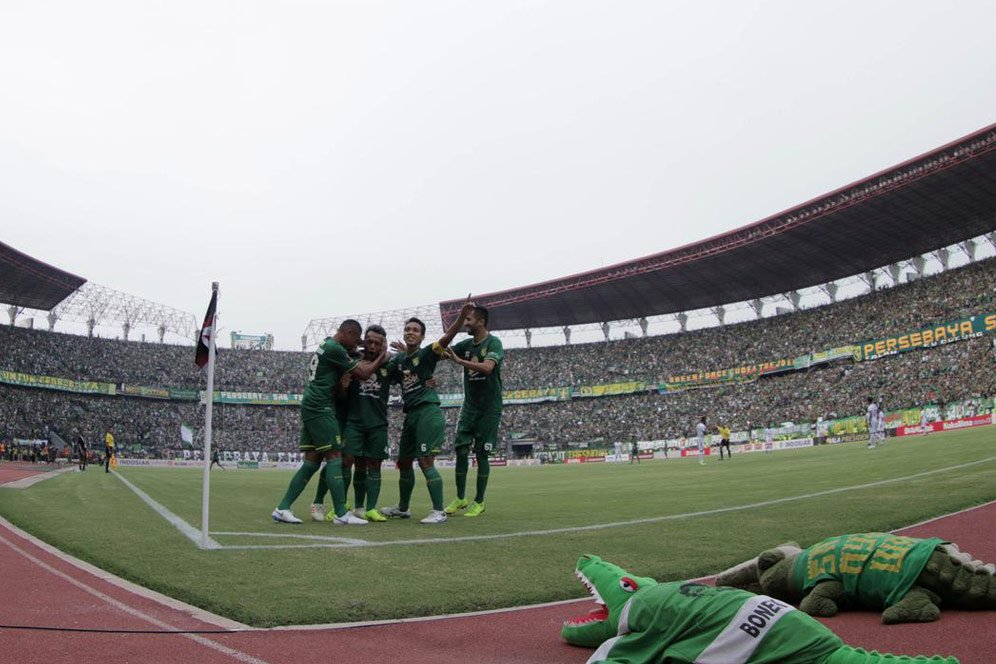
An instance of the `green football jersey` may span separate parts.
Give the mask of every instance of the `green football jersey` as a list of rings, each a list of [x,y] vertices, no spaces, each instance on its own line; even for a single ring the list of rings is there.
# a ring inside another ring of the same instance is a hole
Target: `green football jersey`
[[[309,380],[302,399],[302,411],[317,412],[333,412],[333,400],[335,388],[343,374],[354,368],[360,361],[350,357],[346,349],[333,339],[329,338],[322,342],[316,350],[311,359],[309,373]]]
[[[369,431],[378,428],[386,427],[388,423],[388,404],[391,384],[388,366],[382,366],[365,381],[354,380],[350,383],[347,399],[347,421],[363,430]]]
[[[393,357],[388,367],[392,382],[400,382],[402,389],[403,412],[407,412],[425,403],[440,404],[440,400],[435,390],[425,384],[428,379],[432,377],[443,349],[438,343],[434,343],[429,346],[423,347],[411,354],[401,353]]]
[[[822,624],[788,604],[763,595],[754,595],[746,591],[723,587],[718,588],[689,582],[673,582],[658,585],[639,592],[625,605],[619,619],[618,635],[605,641],[588,661],[592,664],[599,662],[621,662],[645,664],[668,662],[688,664],[772,664],[783,662],[802,664],[818,664],[843,645],[842,641]]]
[[[864,605],[879,607],[888,607],[902,599],[921,573],[935,548],[945,542],[939,538],[921,539],[883,533],[865,533],[831,537],[806,549],[798,555],[793,565],[794,584],[806,593],[822,580],[836,580],[842,582],[846,595]]]
[[[499,339],[492,335],[488,335],[479,343],[475,343],[473,338],[466,339],[453,346],[454,353],[460,358],[477,362],[492,360],[495,364],[493,371],[488,375],[464,367],[464,410],[471,409],[482,414],[500,414],[502,410],[502,387],[501,370],[504,356],[503,347]]]

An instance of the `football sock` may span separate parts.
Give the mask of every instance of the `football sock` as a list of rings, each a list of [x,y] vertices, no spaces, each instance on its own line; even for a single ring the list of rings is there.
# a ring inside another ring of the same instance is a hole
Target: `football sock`
[[[325,473],[321,472],[319,475],[319,479],[315,497],[313,504],[323,504],[325,497],[328,493],[328,485],[325,477]]]
[[[469,445],[456,448],[456,464],[455,468],[456,490],[456,496],[460,499],[464,499],[466,492],[466,485],[469,466]]]
[[[285,494],[277,508],[283,510],[290,509],[291,505],[304,490],[312,476],[320,468],[320,463],[317,463],[305,460],[292,478]]]
[[[365,506],[366,492],[367,470],[365,464],[365,459],[360,459],[355,461],[354,465],[353,478],[354,496],[355,494],[354,506],[358,508]]]
[[[366,478],[366,506],[371,509],[376,507],[379,499],[379,495],[381,487],[381,469],[368,468]],[[359,496],[356,500],[359,501]]]
[[[336,516],[343,516],[346,512],[346,501],[345,488],[343,480],[342,463],[341,457],[336,457],[326,461],[325,472],[325,477],[329,487]]]
[[[475,502],[479,503],[483,503],[489,477],[490,466],[488,454],[476,454],[477,464],[476,493]]]
[[[342,474],[344,490],[344,496],[348,496],[348,491],[351,484],[352,476],[352,465],[342,464]]]
[[[399,486],[399,502],[398,506],[400,510],[405,511],[409,510],[410,501],[414,488],[415,481],[414,468],[400,469]]]
[[[423,470],[432,503],[433,509],[440,512],[443,508],[443,481],[437,469],[433,466]]]

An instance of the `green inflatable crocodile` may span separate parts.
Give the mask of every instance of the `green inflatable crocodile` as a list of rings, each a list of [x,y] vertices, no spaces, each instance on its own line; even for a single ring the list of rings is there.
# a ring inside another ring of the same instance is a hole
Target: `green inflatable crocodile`
[[[581,556],[575,574],[595,600],[597,607],[589,613],[565,622],[562,629],[562,638],[570,644],[597,649],[588,663],[647,664],[665,662],[677,664],[769,664],[790,662],[794,664],[958,664],[955,658],[886,655],[850,647],[818,621],[780,600],[730,587],[715,587],[693,582],[658,583],[652,578],[636,576],[595,556]]]
[[[717,586],[730,586],[759,592],[796,605],[810,615],[825,617],[834,616],[839,609],[858,607],[883,610],[882,621],[887,624],[910,622],[930,622],[939,619],[941,606],[963,609],[996,609],[996,579],[993,566],[974,559],[955,545],[936,538],[922,539],[882,533],[865,533],[831,537],[804,549],[792,542],[763,552],[758,557],[723,572],[717,578]]]

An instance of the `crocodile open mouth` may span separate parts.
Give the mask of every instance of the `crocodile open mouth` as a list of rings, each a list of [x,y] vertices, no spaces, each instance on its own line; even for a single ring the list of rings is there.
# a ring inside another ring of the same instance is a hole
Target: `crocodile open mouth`
[[[593,598],[597,606],[587,613],[567,620],[565,624],[571,626],[579,626],[594,623],[605,622],[609,616],[609,611],[597,590],[585,575],[580,570],[576,570],[575,575]]]

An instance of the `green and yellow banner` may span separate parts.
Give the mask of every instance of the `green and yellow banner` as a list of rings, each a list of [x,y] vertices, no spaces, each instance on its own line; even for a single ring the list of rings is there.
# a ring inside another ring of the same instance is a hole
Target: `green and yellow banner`
[[[854,359],[859,361],[872,360],[882,357],[915,350],[934,347],[944,344],[973,338],[988,334],[996,333],[996,313],[974,315],[946,323],[925,327],[915,331],[900,333],[880,339],[869,340],[855,346]]]
[[[92,381],[82,381],[65,378],[27,374],[6,370],[0,370],[0,382],[13,385],[79,393],[115,395],[117,391],[115,384]]]

